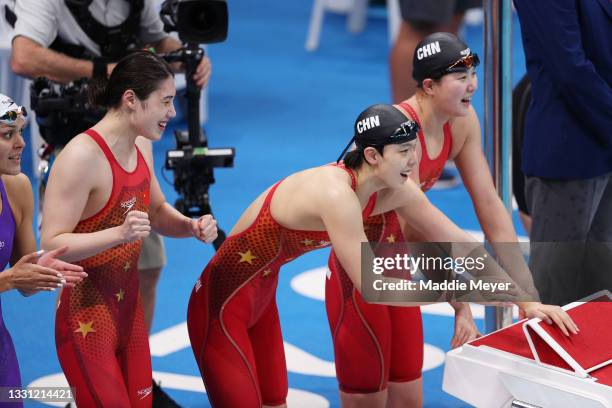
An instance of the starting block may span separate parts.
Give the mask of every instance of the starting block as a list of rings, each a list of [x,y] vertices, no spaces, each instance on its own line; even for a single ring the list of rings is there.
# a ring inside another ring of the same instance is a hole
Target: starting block
[[[612,408],[612,294],[608,291],[601,291],[582,300],[563,307],[581,330],[578,334],[567,337],[554,325],[549,325],[539,319],[524,320],[473,341],[447,353],[443,383],[443,390],[479,408],[537,407],[542,408],[556,407]]]

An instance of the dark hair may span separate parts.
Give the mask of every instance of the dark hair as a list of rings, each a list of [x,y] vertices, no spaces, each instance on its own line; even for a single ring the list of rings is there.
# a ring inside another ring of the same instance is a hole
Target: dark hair
[[[364,149],[360,148],[357,148],[348,152],[347,152],[343,159],[344,166],[352,170],[356,170],[360,168],[364,163],[367,163],[365,159],[364,153]],[[368,147],[373,147],[379,152],[382,157],[383,155],[384,145],[378,145],[374,146],[365,146]]]
[[[95,78],[90,82],[89,89],[89,101],[95,106],[105,108],[117,108],[121,103],[121,99],[125,91],[129,89],[133,90],[137,97],[142,100],[148,98],[150,94],[156,90],[161,82],[169,77],[175,77],[169,65],[166,61],[149,51],[140,50],[129,54],[119,61],[108,78]]]

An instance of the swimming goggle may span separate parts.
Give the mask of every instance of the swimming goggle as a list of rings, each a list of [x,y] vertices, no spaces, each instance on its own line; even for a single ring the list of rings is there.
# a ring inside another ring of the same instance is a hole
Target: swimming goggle
[[[17,120],[19,116],[23,116],[25,119],[27,116],[27,111],[25,107],[22,106],[17,109],[9,110],[0,116],[0,122],[7,124],[12,124]]]

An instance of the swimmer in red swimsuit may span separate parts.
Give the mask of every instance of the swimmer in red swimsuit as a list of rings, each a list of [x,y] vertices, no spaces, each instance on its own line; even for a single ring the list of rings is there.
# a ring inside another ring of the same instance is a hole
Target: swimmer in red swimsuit
[[[87,407],[151,407],[151,361],[139,290],[137,265],[141,241],[153,229],[164,235],[179,237],[193,236],[205,242],[212,242],[217,236],[215,221],[209,216],[194,220],[185,217],[166,202],[156,182],[151,183],[151,152],[149,142],[160,138],[169,120],[176,115],[173,106],[175,91],[173,74],[167,63],[150,52],[140,51],[129,55],[118,63],[108,80],[91,86],[91,96],[97,105],[108,108],[107,115],[92,128],[72,139],[58,157],[52,169],[46,192],[42,230],[42,245],[46,248],[68,245],[69,249],[64,257],[83,266],[90,276],[83,283],[62,291],[56,315],[56,345],[59,359],[69,384],[74,387],[77,405]]]
[[[361,289],[361,246],[367,239],[363,224],[364,218],[394,210],[431,241],[465,242],[473,240],[430,204],[416,184],[408,178],[416,163],[416,125],[392,105],[374,105],[361,113],[356,121],[354,139],[361,152],[347,155],[344,163],[308,169],[288,176],[261,194],[244,212],[224,243],[203,271],[192,292],[188,309],[188,326],[191,343],[211,404],[215,407],[243,407],[284,406],[287,394],[287,374],[275,295],[280,267],[306,252],[331,245],[355,288]],[[537,310],[558,317],[562,327],[574,328],[570,319],[560,308],[540,305]]]
[[[419,165],[410,176],[425,191],[429,190],[438,179],[447,161],[453,159],[469,192],[486,238],[491,242],[517,242],[517,237],[506,209],[495,190],[482,150],[480,124],[470,101],[477,88],[476,66],[479,58],[460,40],[450,33],[435,33],[425,38],[416,48],[414,58],[414,76],[418,83],[417,94],[397,105],[400,110],[419,125],[417,152]],[[337,288],[341,280],[346,285],[347,280],[332,250],[329,262],[331,273],[326,285],[326,301],[336,356],[336,367],[343,406],[350,407],[372,399],[387,398],[387,407],[417,407],[422,405],[422,381],[420,377],[420,367],[423,358],[422,331],[420,314],[409,315],[407,310],[394,311],[390,316],[401,320],[382,325],[380,316],[386,314],[384,307],[357,302],[359,295],[355,292],[354,299],[341,295]],[[450,346],[454,348],[479,336],[468,304],[455,302],[455,333]],[[400,218],[398,230],[367,237],[372,241],[386,241],[392,234],[394,241],[424,242],[424,237]],[[370,349],[366,363],[356,366],[350,362],[353,351]],[[339,337],[345,324],[356,326],[365,333],[361,336]],[[418,49],[431,47],[440,48],[439,52],[418,59]],[[527,267],[519,253],[513,262],[526,272]],[[521,277],[528,278],[523,287],[533,286],[530,273],[520,273]],[[366,220],[365,225],[380,224],[380,217]],[[376,308],[378,312],[365,312],[369,308]],[[385,346],[385,341],[390,342],[395,347]],[[346,301],[360,306],[347,306]],[[351,287],[342,290],[349,294]]]

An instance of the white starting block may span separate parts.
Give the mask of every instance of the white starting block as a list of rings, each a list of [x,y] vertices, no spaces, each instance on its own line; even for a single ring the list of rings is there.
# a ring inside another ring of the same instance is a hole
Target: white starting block
[[[564,336],[556,326],[547,324],[538,319],[524,320],[471,342],[447,353],[443,383],[444,391],[479,408],[537,407],[542,408],[612,408],[612,296],[608,290],[594,294],[581,301],[563,307],[576,323],[580,331],[577,335]]]

